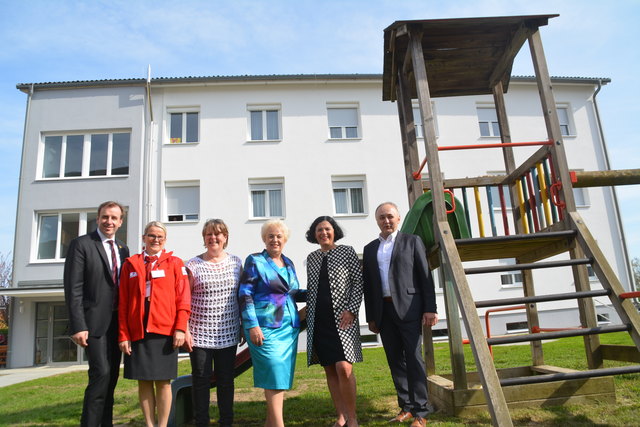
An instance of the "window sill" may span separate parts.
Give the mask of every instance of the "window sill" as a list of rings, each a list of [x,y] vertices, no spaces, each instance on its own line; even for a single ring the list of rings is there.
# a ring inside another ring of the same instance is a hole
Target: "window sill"
[[[329,138],[328,137],[327,142],[357,142],[362,141],[362,137],[358,137],[356,138]]]
[[[187,142],[175,143],[165,142],[164,141],[163,146],[193,146],[198,145],[200,144],[199,140],[198,142]]]
[[[482,136],[482,135],[478,138],[481,139],[492,139],[490,140],[500,139],[501,137],[500,135],[494,136],[490,135],[486,136]]]
[[[249,223],[250,222],[255,222],[253,223],[263,222],[271,220],[284,220],[287,218],[283,216],[271,216],[269,217],[252,217],[248,218]]]
[[[337,213],[333,215],[337,218],[363,218],[368,216],[368,213],[363,213],[349,214],[350,213],[339,214]]]
[[[31,265],[35,265],[54,264],[64,264],[65,260],[66,259],[36,259],[34,260],[30,260],[29,263]]]
[[[179,224],[195,224],[199,223],[199,219],[197,220],[191,220],[173,221],[165,220],[164,224],[166,225]]]
[[[106,175],[88,176],[66,177],[37,178],[35,182],[42,182],[63,181],[86,180],[91,180],[98,179],[96,180],[107,179],[129,178],[129,174],[125,175]]]
[[[245,141],[248,144],[274,144],[281,143],[282,141],[282,139],[265,140],[249,140],[249,139]]]
[[[501,289],[522,289],[523,285],[521,284],[516,284],[512,285],[501,285]]]

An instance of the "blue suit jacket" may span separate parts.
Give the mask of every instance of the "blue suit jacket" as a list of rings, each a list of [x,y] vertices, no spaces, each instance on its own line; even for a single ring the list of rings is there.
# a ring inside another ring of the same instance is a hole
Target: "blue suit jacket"
[[[294,266],[291,260],[283,255],[282,257],[284,261],[287,273],[285,278],[278,273],[278,268],[265,249],[263,252],[249,255],[245,261],[244,270],[240,280],[239,291],[238,295],[243,324],[244,328],[251,328],[255,326],[277,328],[281,326],[285,308],[293,315],[293,327],[300,327],[300,322],[295,301],[296,295],[300,292],[299,285]]]

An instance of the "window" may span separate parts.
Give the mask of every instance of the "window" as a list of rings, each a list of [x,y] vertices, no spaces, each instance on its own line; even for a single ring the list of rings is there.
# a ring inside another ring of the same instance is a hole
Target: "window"
[[[42,178],[60,178],[106,176],[120,176],[129,174],[129,162],[130,132],[114,132],[112,133],[100,133],[81,135],[48,135],[44,137],[43,149]]]
[[[281,218],[284,217],[284,178],[270,179],[249,179],[251,210],[251,218],[257,219],[260,218],[277,217]]]
[[[416,138],[424,138],[424,131],[423,122],[420,109],[419,107],[414,105],[413,110],[413,115],[415,126]],[[433,116],[436,136],[439,136],[438,124],[437,123],[435,108],[435,103],[432,102],[432,110]]]
[[[564,136],[574,135],[573,134],[571,127],[569,116],[569,110],[568,106],[557,106],[557,114],[559,122],[561,133]]]
[[[185,143],[195,143],[199,142],[199,112],[183,112],[173,111],[169,110],[169,122],[170,128],[169,133],[170,143],[174,144]]]
[[[200,194],[200,189],[199,182],[165,182],[166,196],[166,213],[168,222],[179,222],[198,221],[199,217],[200,203],[199,204]]]
[[[610,313],[598,313],[596,314],[597,320],[597,324],[600,325],[607,324],[611,324],[611,318]]]
[[[334,202],[334,207],[336,215],[350,215],[365,214],[364,182],[364,178],[360,177],[332,177],[332,183]]]
[[[516,271],[506,272],[500,275],[501,285],[503,288],[522,287],[523,283],[522,275],[521,271],[517,270]],[[515,264],[515,259],[511,258],[512,259],[501,259],[499,263],[509,265]]]
[[[598,282],[599,280],[595,273],[595,272],[592,266],[591,265],[587,265],[588,277],[590,282]]]
[[[523,321],[521,322],[516,322],[506,323],[506,329],[507,333],[520,333],[527,332],[529,331],[528,327],[528,323],[527,321]]]
[[[577,207],[588,207],[590,204],[587,188],[573,188],[573,192],[575,203]]]
[[[93,210],[91,211],[59,212],[39,213],[37,216],[37,246],[35,256],[36,260],[64,260],[68,251],[71,240],[81,235],[93,232],[97,229],[97,213]],[[123,224],[117,232],[116,237],[122,241],[126,242],[127,225],[125,216]]]
[[[280,106],[249,106],[250,136],[249,135],[251,141],[271,141],[280,140]]]
[[[333,107],[329,106],[327,111],[330,137],[332,139],[343,139],[358,138],[360,137],[358,127],[358,111],[357,107]]]
[[[492,204],[494,210],[502,210],[502,202],[500,198],[500,192],[499,187],[502,187],[502,191],[504,199],[505,207],[507,209],[511,209],[511,201],[509,191],[509,187],[505,185],[502,186],[497,185],[493,186],[489,186]]]
[[[500,129],[499,129],[497,116],[495,108],[489,107],[477,107],[478,121],[479,122],[480,134],[483,137],[500,137]]]

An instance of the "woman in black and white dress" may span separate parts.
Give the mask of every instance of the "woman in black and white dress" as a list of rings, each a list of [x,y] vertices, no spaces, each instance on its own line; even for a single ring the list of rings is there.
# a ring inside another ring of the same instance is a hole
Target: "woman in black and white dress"
[[[328,386],[337,414],[336,426],[346,426],[353,427],[358,425],[356,410],[356,380],[351,364],[362,361],[362,354],[358,313],[362,301],[363,291],[362,272],[359,259],[351,246],[334,244],[345,235],[334,219],[329,216],[322,216],[314,220],[306,234],[307,241],[321,245],[319,249],[309,254],[307,260],[308,293],[307,298],[307,321],[308,325],[307,342],[308,366],[319,362],[325,370]]]
[[[209,426],[210,383],[212,374],[212,364],[215,365],[217,402],[220,426],[231,426],[233,422],[234,386],[234,366],[240,329],[240,319],[237,295],[239,281],[242,271],[242,259],[225,251],[228,243],[229,233],[226,224],[221,219],[210,219],[205,223],[202,232],[206,252],[189,260],[186,265],[190,273],[191,293],[191,315],[186,339],[190,352],[192,371],[194,412],[195,426]]]

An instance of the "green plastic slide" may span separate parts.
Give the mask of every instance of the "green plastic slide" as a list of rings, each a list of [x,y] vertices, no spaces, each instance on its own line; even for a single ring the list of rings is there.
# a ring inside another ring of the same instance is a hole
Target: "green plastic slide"
[[[433,212],[432,195],[431,191],[427,191],[417,199],[405,218],[401,228],[402,232],[418,235],[423,241],[428,251],[435,243],[435,238],[433,230]],[[447,215],[448,222],[455,238],[466,238],[471,237],[466,221],[463,204],[455,197],[456,211]],[[453,206],[451,203],[451,195],[445,192],[445,201],[447,210],[451,210]]]

